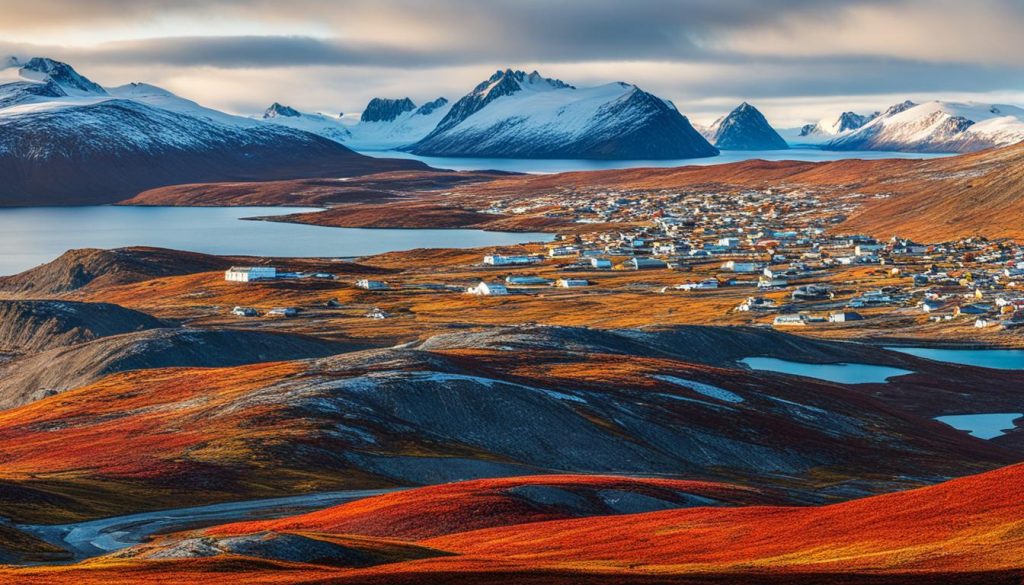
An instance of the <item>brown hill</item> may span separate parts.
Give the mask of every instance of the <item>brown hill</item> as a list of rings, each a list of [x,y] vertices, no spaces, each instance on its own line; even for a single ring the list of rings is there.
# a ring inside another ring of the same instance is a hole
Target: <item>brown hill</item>
[[[229,206],[260,205],[329,205],[347,203],[363,203],[389,201],[411,192],[444,189],[506,177],[509,173],[493,171],[471,172],[407,170],[403,171],[383,172],[356,177],[323,179],[306,179],[256,182],[200,183],[166,186],[145,191],[122,203],[126,205]]]
[[[164,322],[144,313],[108,303],[90,303],[63,301],[26,300],[0,300],[0,353],[24,353],[41,351],[88,341],[108,336],[167,326]]]
[[[24,295],[29,294],[37,296],[60,294],[88,287],[100,287],[140,281],[158,277],[227,269],[232,263],[232,259],[210,255],[151,247],[131,247],[106,250],[100,249],[82,249],[70,250],[53,261],[15,275],[0,277],[0,292]]]

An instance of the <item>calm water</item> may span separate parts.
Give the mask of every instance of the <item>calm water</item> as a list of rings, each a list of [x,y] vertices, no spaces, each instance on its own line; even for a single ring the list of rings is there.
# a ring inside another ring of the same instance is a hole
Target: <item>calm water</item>
[[[837,364],[817,364],[788,361],[774,358],[760,357],[750,357],[739,360],[753,369],[810,377],[843,384],[872,383],[880,383],[887,382],[888,378],[911,373],[911,371],[897,368],[864,364],[841,363]]]
[[[245,217],[277,215],[316,210],[305,208],[235,207],[231,208],[90,206],[84,207],[0,209],[0,275],[16,273],[49,261],[72,248],[111,248],[129,246],[153,246],[215,254],[297,257],[323,257],[356,256],[427,247],[452,247],[463,248],[553,240],[551,234],[491,232],[479,230],[338,228],[260,221],[240,221]]]
[[[932,360],[958,364],[998,369],[1024,369],[1024,350],[1018,349],[987,349],[981,350],[918,348],[913,347],[887,347],[886,349],[900,352]]]
[[[971,414],[939,416],[934,419],[960,430],[967,431],[973,436],[983,439],[991,439],[1002,435],[1006,432],[1015,428],[1014,420],[1024,417],[1024,413],[991,413],[987,414]]]
[[[694,165],[712,165],[753,159],[774,160],[826,161],[845,159],[861,159],[908,158],[918,159],[940,157],[949,154],[921,153],[907,153],[880,151],[826,151],[815,148],[793,148],[786,150],[760,151],[723,151],[719,156],[690,159],[617,161],[483,158],[456,158],[422,157],[399,151],[360,151],[364,154],[379,157],[402,158],[420,160],[434,167],[458,170],[499,170],[529,173],[542,173],[646,167],[668,167]]]

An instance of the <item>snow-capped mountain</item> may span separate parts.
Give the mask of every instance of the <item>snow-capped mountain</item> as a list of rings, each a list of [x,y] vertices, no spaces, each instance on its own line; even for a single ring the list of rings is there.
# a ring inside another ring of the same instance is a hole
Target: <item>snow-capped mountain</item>
[[[432,131],[448,112],[451,106],[446,98],[440,97],[417,107],[410,98],[397,99],[373,98],[361,114],[359,123],[349,128],[353,138],[346,144],[361,150],[390,150],[410,145],[419,141]]]
[[[335,142],[307,132],[219,112],[150,85],[134,84],[106,89],[84,77],[67,64],[36,57],[24,63],[14,60],[0,72],[0,201],[0,205],[94,203],[115,202],[155,186],[196,182],[294,178],[314,176],[343,176],[370,171],[371,167],[424,166],[413,161],[398,162],[361,156]]]
[[[801,127],[797,136],[803,142],[826,142],[841,134],[857,129],[879,116],[881,112],[863,115],[848,111],[831,118],[825,118],[814,124],[808,124]]]
[[[313,114],[300,112],[288,106],[275,102],[261,115],[263,121],[313,133],[339,143],[344,142],[351,138],[351,134],[346,126],[339,117],[333,117],[318,113]]]
[[[703,132],[708,141],[721,150],[776,150],[790,148],[785,140],[773,129],[760,111],[745,101],[728,114],[719,118]]]
[[[836,150],[880,150],[926,152],[967,152],[1024,142],[1024,109],[1009,105],[934,101],[918,104],[906,101],[892,107],[861,127],[840,134],[826,144],[824,148]]]
[[[536,158],[623,159],[667,159],[713,156],[718,153],[671,104],[630,84],[614,83],[591,88],[577,88],[558,80],[545,78],[535,71],[529,74],[509,69],[497,72],[455,103],[432,131],[409,149],[413,153],[426,156]]]

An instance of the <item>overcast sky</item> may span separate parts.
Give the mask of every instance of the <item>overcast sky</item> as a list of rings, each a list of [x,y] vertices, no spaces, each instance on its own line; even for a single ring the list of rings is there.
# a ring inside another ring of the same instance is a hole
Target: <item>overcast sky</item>
[[[48,56],[69,62],[83,74],[108,87],[134,81],[153,83],[210,106],[251,115],[275,100],[305,111],[358,112],[372,96],[411,97],[419,103],[440,96],[457,99],[498,68],[535,69],[578,86],[625,80],[672,101],[695,121],[707,122],[745,100],[760,108],[777,127],[793,126],[848,109],[867,112],[906,99],[970,99],[1024,105],[1024,0],[249,0],[0,0],[0,55]]]

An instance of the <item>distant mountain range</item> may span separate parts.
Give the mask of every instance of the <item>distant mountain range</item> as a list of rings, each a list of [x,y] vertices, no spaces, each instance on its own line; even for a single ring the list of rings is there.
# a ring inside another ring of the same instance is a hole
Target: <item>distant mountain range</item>
[[[1008,105],[967,102],[931,101],[919,104],[908,100],[894,105],[884,111],[865,115],[848,112],[803,127],[790,142],[817,145],[828,150],[866,150],[928,152],[969,152],[994,147],[1005,146],[1024,141],[1024,109]]]
[[[383,170],[426,168],[421,162],[371,158],[356,153],[336,142],[298,128],[288,128],[209,109],[159,88],[141,83],[106,89],[83,76],[67,64],[44,58],[35,58],[23,63],[9,58],[0,72],[0,177],[0,205],[40,205],[112,203],[153,187],[181,183],[356,175]],[[267,113],[279,121],[293,118],[294,111],[283,107]]]

